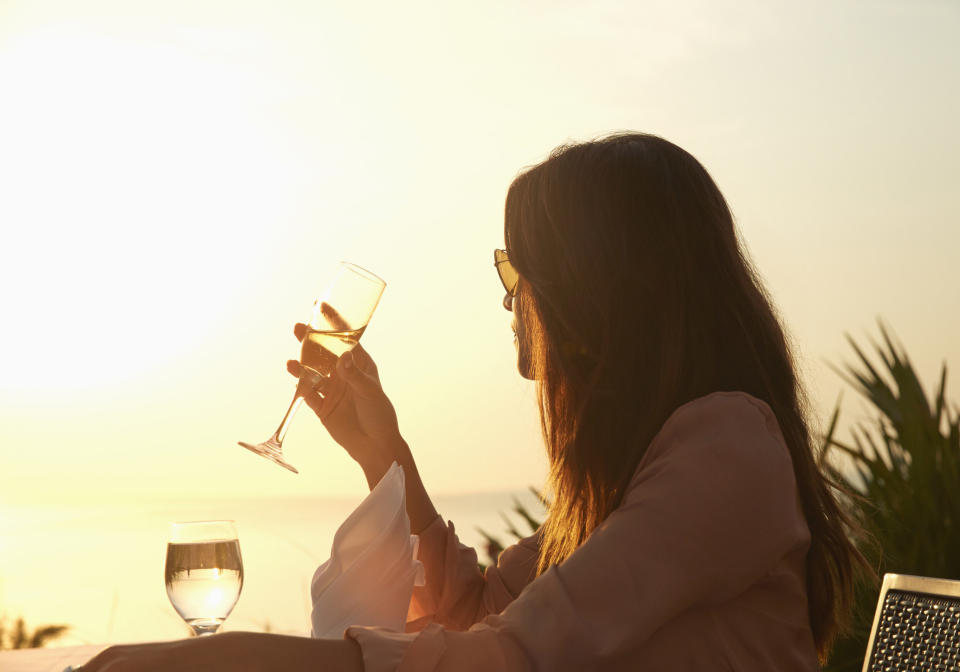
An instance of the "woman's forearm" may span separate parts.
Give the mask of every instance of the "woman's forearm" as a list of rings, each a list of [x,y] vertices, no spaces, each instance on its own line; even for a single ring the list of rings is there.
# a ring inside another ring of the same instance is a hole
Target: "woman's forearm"
[[[271,670],[314,672],[321,670],[325,672],[363,672],[364,668],[360,646],[353,639],[320,639],[259,633],[237,633],[236,637],[245,639],[239,649],[251,651],[256,659],[267,662],[264,671]]]
[[[438,514],[423,484],[413,457],[408,445],[398,434],[395,439],[391,440],[389,450],[382,452],[391,456],[390,461],[385,464],[364,467],[364,471],[368,484],[371,489],[376,485],[386,472],[389,467],[389,463],[395,460],[403,469],[405,474],[406,496],[406,505],[412,532],[416,534],[422,531],[436,518]]]
[[[411,531],[416,534],[422,531],[434,521],[438,514],[425,488],[408,445],[404,441],[398,453],[398,462],[405,472],[407,510],[411,525]]]

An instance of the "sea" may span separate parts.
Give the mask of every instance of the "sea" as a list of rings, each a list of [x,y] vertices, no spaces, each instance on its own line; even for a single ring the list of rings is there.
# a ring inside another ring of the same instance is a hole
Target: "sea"
[[[49,646],[138,642],[185,637],[190,632],[167,600],[163,572],[170,521],[231,519],[236,522],[244,567],[244,583],[239,601],[222,629],[309,635],[311,604],[309,589],[314,570],[328,558],[334,533],[363,496],[335,498],[316,497],[173,500],[147,499],[80,506],[0,504],[0,617],[9,626],[21,616],[30,630],[47,625],[68,625],[68,631]],[[530,533],[524,521],[510,511],[517,500],[537,515],[543,511],[532,492],[501,492],[438,496],[433,500],[443,518],[453,521],[462,544],[476,547],[480,561],[487,562],[482,529],[507,543],[513,538],[508,530],[513,524],[519,532]]]

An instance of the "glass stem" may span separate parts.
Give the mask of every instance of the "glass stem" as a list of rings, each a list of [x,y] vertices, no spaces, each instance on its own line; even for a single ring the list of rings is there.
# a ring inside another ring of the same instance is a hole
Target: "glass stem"
[[[304,399],[298,386],[292,401],[280,425],[271,439],[276,443],[278,447],[282,447],[282,443],[289,427],[296,412]]]
[[[195,636],[200,637],[212,635],[216,633],[222,625],[218,622],[213,623],[193,624],[190,626],[193,631]]]

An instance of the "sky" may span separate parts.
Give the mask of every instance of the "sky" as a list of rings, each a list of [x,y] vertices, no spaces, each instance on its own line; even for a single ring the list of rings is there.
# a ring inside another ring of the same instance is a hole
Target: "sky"
[[[236,446],[270,436],[295,389],[284,363],[298,353],[291,326],[309,318],[312,303],[338,260],[354,261],[384,277],[388,286],[363,341],[376,360],[429,491],[448,494],[524,488],[542,484],[546,471],[532,384],[517,376],[510,327],[491,253],[502,244],[503,197],[512,178],[559,144],[628,129],[661,134],[696,155],[710,171],[731,205],[743,239],[791,336],[817,418],[825,421],[845,386],[830,367],[852,359],[844,334],[866,343],[881,317],[897,334],[931,389],[943,362],[960,365],[960,284],[955,265],[960,244],[960,191],[956,189],[960,134],[960,4],[954,0],[605,2],[361,3],[246,1],[0,0],[0,500],[35,504],[132,500],[140,496],[201,497],[356,494],[366,489],[362,474],[304,407],[284,444],[287,458],[302,471],[297,477]],[[848,424],[870,416],[848,389],[842,415]]]

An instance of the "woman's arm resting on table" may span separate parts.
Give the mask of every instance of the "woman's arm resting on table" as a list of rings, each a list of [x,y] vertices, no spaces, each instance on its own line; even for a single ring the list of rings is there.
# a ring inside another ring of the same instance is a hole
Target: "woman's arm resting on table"
[[[114,646],[101,653],[80,668],[80,672],[185,672],[268,672],[274,670],[314,672],[363,672],[363,663],[359,646],[352,640],[315,639],[261,633],[231,632],[206,637],[147,644]]]

